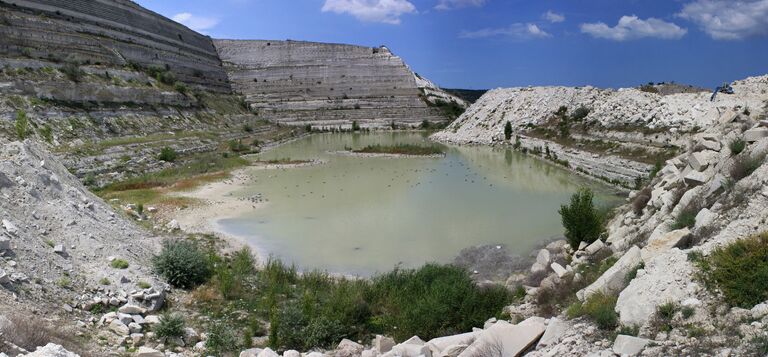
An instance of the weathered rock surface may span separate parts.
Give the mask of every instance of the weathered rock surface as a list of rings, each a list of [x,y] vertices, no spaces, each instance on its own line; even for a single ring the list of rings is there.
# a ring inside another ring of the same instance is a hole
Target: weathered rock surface
[[[600,292],[606,294],[610,294],[618,292],[624,287],[626,275],[631,271],[637,268],[642,261],[640,248],[633,246],[610,268],[592,284],[577,292],[577,296],[579,300],[584,301],[593,294]]]

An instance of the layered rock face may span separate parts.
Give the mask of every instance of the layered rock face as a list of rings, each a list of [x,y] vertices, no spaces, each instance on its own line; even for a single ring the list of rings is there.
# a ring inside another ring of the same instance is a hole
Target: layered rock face
[[[258,111],[260,117],[273,121],[293,125],[310,125],[318,127],[333,127],[348,126],[355,120],[362,127],[386,127],[394,123],[402,125],[416,125],[425,120],[436,122],[445,120],[439,110],[428,105],[424,92],[417,85],[415,75],[399,57],[395,56],[385,47],[378,48],[294,41],[266,41],[214,40],[216,46],[235,90],[243,94],[253,109]]]
[[[230,87],[211,39],[157,14],[126,0],[0,0],[0,55],[11,57],[22,56],[59,62],[65,61],[120,66],[131,64],[146,67],[158,66],[166,68],[180,81],[212,91],[230,93]]]

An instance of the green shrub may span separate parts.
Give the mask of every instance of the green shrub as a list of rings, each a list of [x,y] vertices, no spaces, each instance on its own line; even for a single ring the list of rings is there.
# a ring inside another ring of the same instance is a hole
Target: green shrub
[[[114,259],[110,264],[112,268],[119,269],[127,269],[129,266],[129,264],[127,260],[123,259]]]
[[[353,121],[352,124],[352,131],[359,131],[360,129],[360,127],[357,121]]]
[[[15,127],[16,134],[19,140],[23,140],[27,138],[29,131],[29,121],[26,114],[23,110],[19,110],[16,114]]]
[[[430,129],[431,125],[431,123],[427,120],[423,120],[420,126],[421,129]]]
[[[679,213],[674,222],[671,229],[676,230],[686,228],[692,228],[695,224],[695,219],[698,212],[690,209],[685,209]]]
[[[188,88],[187,87],[184,83],[180,82],[176,82],[175,84],[174,82],[174,89],[178,92],[182,94],[186,94],[188,92]]]
[[[679,308],[675,303],[671,302],[666,303],[662,304],[657,307],[656,316],[661,319],[665,321],[671,321],[674,317]]]
[[[699,275],[704,281],[708,288],[721,291],[725,301],[729,305],[748,309],[759,303],[768,299],[768,232],[736,241],[728,245],[715,250],[709,256],[696,261],[700,271]]]
[[[578,108],[570,115],[570,120],[574,122],[578,122],[582,120],[588,116],[591,111],[589,108],[582,106]]]
[[[747,144],[745,140],[741,138],[737,138],[729,142],[729,148],[731,152],[731,155],[734,156],[740,154],[746,148],[746,144]]]
[[[148,283],[144,281],[139,281],[137,284],[137,286],[141,289],[147,289],[151,287],[151,284]]]
[[[49,124],[46,123],[40,130],[40,133],[44,140],[49,144],[53,142],[53,134],[52,129]]]
[[[616,328],[618,324],[618,315],[615,311],[616,297],[599,293],[595,293],[588,298],[584,303],[576,303],[570,306],[568,310],[567,315],[571,318],[582,316],[586,316],[595,322],[600,329],[607,330],[612,330]]]
[[[176,79],[173,73],[169,71],[164,71],[157,73],[155,77],[157,81],[167,85],[173,85],[176,83]]]
[[[105,277],[104,277],[99,280],[100,285],[110,285],[111,283],[109,279]]]
[[[509,141],[511,138],[513,129],[511,123],[508,121],[507,121],[504,128],[504,136],[506,141]]]
[[[684,319],[687,319],[691,317],[695,314],[695,308],[694,308],[690,306],[684,306],[686,307],[682,307],[681,312]]]
[[[167,280],[173,286],[185,289],[194,287],[203,283],[211,276],[211,269],[206,255],[198,246],[191,242],[187,241],[165,241],[161,253],[153,258],[153,266],[156,272]]]
[[[238,342],[238,340],[233,330],[223,323],[216,323],[208,330],[208,339],[205,344],[207,355],[219,356],[238,351],[242,348],[250,348],[250,345],[241,346]]]
[[[511,293],[502,286],[480,289],[473,283],[469,274],[464,269],[453,266],[445,266],[429,264],[417,270],[404,270],[398,269],[373,279],[372,293],[374,297],[370,303],[375,319],[374,324],[390,335],[401,341],[415,335],[427,339],[469,331],[474,326],[479,326],[490,316],[496,316],[511,299]]]
[[[158,156],[158,160],[159,160],[167,162],[174,162],[177,158],[177,153],[173,148],[167,147],[163,147],[160,152]]]
[[[252,133],[254,129],[252,128],[254,127],[247,123],[243,125],[243,131],[247,133]]]
[[[244,152],[248,150],[249,149],[247,145],[243,144],[241,140],[233,140],[235,139],[228,141],[228,146],[230,150],[231,151],[235,153]]]
[[[154,327],[154,331],[157,337],[174,338],[178,337],[182,337],[184,333],[185,323],[184,319],[178,314],[165,313],[159,317],[159,323]]]
[[[77,83],[81,81],[85,73],[80,69],[79,65],[75,62],[68,62],[61,67],[60,70],[70,81]]]
[[[603,230],[602,224],[602,220],[598,211],[594,206],[593,199],[593,192],[587,188],[582,188],[572,195],[570,201],[570,205],[562,205],[559,211],[567,240],[574,249],[577,249],[581,242],[591,243],[598,239]]]

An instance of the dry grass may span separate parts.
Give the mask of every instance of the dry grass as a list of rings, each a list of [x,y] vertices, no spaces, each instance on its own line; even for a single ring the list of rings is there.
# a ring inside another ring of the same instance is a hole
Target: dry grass
[[[46,321],[36,317],[28,315],[11,315],[7,317],[10,322],[7,326],[3,326],[0,330],[2,337],[0,337],[0,351],[7,351],[9,348],[7,344],[9,342],[28,351],[33,351],[40,346],[44,346],[49,343],[55,343],[64,346],[67,350],[79,353],[83,357],[90,356],[85,349],[82,342],[75,339],[74,335],[62,330],[60,325],[55,327]]]
[[[650,187],[647,187],[642,190],[638,192],[632,202],[632,206],[633,210],[636,215],[641,215],[643,210],[647,205],[650,200],[652,195],[652,191]]]

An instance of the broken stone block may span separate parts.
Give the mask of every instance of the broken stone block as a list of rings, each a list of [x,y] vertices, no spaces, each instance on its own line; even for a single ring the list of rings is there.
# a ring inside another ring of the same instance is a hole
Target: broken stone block
[[[693,153],[689,158],[689,163],[692,169],[696,171],[702,171],[706,169],[713,160],[717,157],[717,152],[709,150],[699,152]]]
[[[558,263],[554,261],[551,265],[552,270],[553,270],[558,277],[559,278],[561,278],[567,274],[568,274],[568,271]]]
[[[642,259],[646,261],[655,256],[671,249],[677,245],[677,244],[691,233],[689,228],[676,230],[651,238],[646,246],[642,249],[641,254]]]
[[[613,346],[613,352],[621,356],[635,356],[639,354],[645,347],[650,341],[646,339],[625,335],[618,335],[615,340]]]
[[[751,143],[760,140],[760,139],[768,137],[768,128],[762,127],[758,127],[746,131],[744,134],[744,140]]]
[[[693,186],[697,186],[707,182],[708,177],[705,173],[697,171],[691,171],[691,172],[687,174],[684,178],[684,182],[688,185]]]
[[[635,269],[642,261],[641,254],[641,250],[638,246],[633,246],[610,268],[592,284],[577,292],[577,297],[580,301],[584,301],[590,296],[595,293],[600,292],[607,294],[612,294],[624,288],[625,280],[627,274]]]
[[[585,252],[590,255],[594,255],[605,247],[605,244],[599,239],[589,245],[585,248]]]

